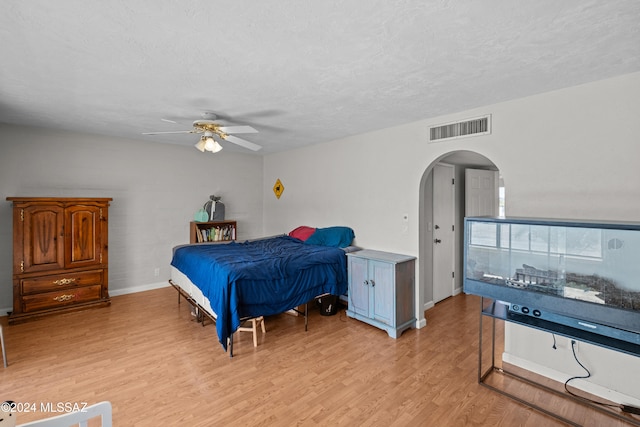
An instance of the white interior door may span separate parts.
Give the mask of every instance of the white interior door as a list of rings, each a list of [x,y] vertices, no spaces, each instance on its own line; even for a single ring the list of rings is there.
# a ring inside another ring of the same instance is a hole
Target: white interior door
[[[498,216],[499,212],[499,171],[470,169],[465,169],[465,216]]]
[[[454,288],[455,252],[454,227],[455,219],[454,166],[445,164],[435,164],[433,171],[433,267],[433,302],[436,303],[453,295]]]

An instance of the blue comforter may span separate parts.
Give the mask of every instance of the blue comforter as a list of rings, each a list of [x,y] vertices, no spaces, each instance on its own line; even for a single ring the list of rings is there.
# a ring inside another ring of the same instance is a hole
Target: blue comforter
[[[240,243],[187,245],[175,248],[171,264],[187,276],[206,296],[217,316],[216,327],[220,343],[226,351],[227,340],[240,325],[240,318],[272,315],[284,312],[326,293],[341,295],[347,291],[347,272],[345,251],[339,248],[304,244],[299,240],[285,235],[267,239]]]

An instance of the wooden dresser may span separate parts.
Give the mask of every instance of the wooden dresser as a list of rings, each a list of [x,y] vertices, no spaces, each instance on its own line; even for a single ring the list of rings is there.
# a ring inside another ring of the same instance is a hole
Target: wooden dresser
[[[15,323],[50,314],[109,305],[108,282],[108,209],[111,198],[90,198],[8,197],[7,200],[13,202],[13,311],[9,316],[9,323]]]

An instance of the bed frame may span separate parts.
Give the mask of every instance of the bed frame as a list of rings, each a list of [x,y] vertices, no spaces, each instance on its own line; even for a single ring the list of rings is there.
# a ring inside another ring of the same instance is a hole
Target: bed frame
[[[250,321],[255,323],[265,312],[267,315],[285,312],[304,316],[305,333],[308,329],[308,307],[309,301],[336,291],[341,292],[346,291],[346,276],[333,269],[344,262],[345,274],[346,274],[346,260],[334,260],[334,256],[330,251],[310,249],[304,249],[300,253],[306,254],[319,255],[320,264],[313,263],[314,267],[306,269],[307,264],[305,258],[298,258],[294,263],[285,265],[295,268],[302,268],[303,275],[302,280],[311,280],[311,284],[318,289],[310,289],[305,290],[304,298],[298,298],[294,302],[298,304],[292,308],[290,304],[284,304],[275,311],[272,307],[265,310],[251,310],[245,313],[246,317],[235,317],[236,328],[242,328],[245,323]],[[230,357],[233,357],[233,336],[238,329],[231,333],[225,332],[226,338],[221,334],[221,330],[226,330],[227,322],[231,321],[225,307],[221,309],[225,312],[217,313],[216,307],[220,304],[220,300],[211,302],[204,295],[200,285],[196,285],[182,270],[186,267],[189,272],[198,276],[198,280],[203,281],[208,273],[202,270],[194,270],[193,258],[187,260],[183,254],[177,261],[177,265],[172,261],[172,272],[169,282],[178,292],[178,304],[183,297],[192,307],[196,320],[204,325],[207,318],[215,324],[219,340],[229,352]],[[251,243],[270,239],[284,239],[282,244],[287,248],[284,259],[288,264],[287,253],[292,249],[298,254],[297,248],[292,248],[290,242],[301,240],[285,235],[279,235],[250,240]],[[204,253],[208,256],[209,250],[199,251],[192,247],[188,254],[196,254],[196,259]],[[250,271],[247,284],[256,279],[256,263]],[[353,239],[353,231],[346,227],[336,227],[339,233],[343,233],[343,229],[347,229],[348,239]],[[355,246],[340,247],[345,253],[361,249]],[[269,253],[272,249],[272,242],[264,242],[264,249]],[[188,245],[184,245],[174,248],[174,261],[176,250]],[[243,259],[244,252],[239,251],[239,259]],[[325,281],[341,280],[337,284]],[[320,245],[337,249],[337,246],[328,245]],[[314,266],[331,266],[318,269]],[[263,245],[258,245],[259,250],[263,250]],[[224,281],[229,277],[220,277]],[[220,275],[220,270],[214,273]],[[272,267],[267,263],[266,268]],[[319,291],[318,296],[313,294]],[[219,315],[223,316],[220,320]]]
[[[209,310],[196,301],[196,299],[186,291],[178,284],[173,281],[173,279],[169,279],[169,283],[178,293],[178,305],[181,305],[181,298],[184,298],[191,306],[195,315],[196,321],[204,327],[206,319],[209,319],[214,325],[216,321],[216,316],[209,312]],[[308,302],[304,304],[304,311],[294,308],[289,310],[301,315],[304,316],[305,333],[308,331]],[[236,334],[231,334],[228,340],[229,357],[233,358],[233,336]],[[243,324],[253,318],[250,317],[240,319]]]

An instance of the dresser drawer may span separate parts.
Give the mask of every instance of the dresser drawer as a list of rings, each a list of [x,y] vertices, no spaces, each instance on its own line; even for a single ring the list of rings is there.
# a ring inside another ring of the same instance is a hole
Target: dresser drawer
[[[31,295],[26,295],[22,297],[23,312],[31,312],[40,310],[60,307],[98,300],[101,298],[101,285],[92,285],[83,287],[43,293]]]
[[[95,271],[91,271],[45,276],[34,278],[23,279],[21,282],[23,295],[45,292],[56,291],[63,289],[69,289],[93,285],[101,285],[103,281],[103,274],[101,269]]]

